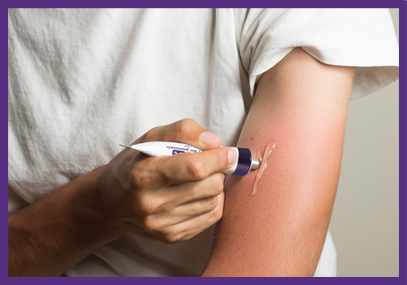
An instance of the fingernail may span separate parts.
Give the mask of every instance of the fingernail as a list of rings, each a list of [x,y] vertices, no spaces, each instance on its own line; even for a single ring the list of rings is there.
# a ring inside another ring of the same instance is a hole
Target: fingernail
[[[230,149],[232,150],[229,150],[228,155],[228,159],[229,165],[234,165],[237,161],[237,153],[234,149]]]
[[[206,144],[214,143],[215,142],[220,140],[220,138],[219,137],[215,135],[210,132],[202,132],[200,136],[200,141]]]

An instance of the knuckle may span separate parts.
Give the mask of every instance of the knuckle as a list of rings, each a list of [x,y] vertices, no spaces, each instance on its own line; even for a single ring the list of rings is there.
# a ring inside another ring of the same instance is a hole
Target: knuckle
[[[218,204],[218,200],[217,196],[209,198],[208,199],[208,203],[209,209],[214,209],[216,208]]]
[[[158,229],[157,228],[155,221],[150,217],[145,217],[142,221],[142,227],[146,230],[150,232],[154,232]]]
[[[216,221],[219,221],[223,216],[223,210],[222,208],[218,208],[215,212],[215,215],[214,213]]]
[[[137,204],[137,212],[139,212],[145,219],[156,212],[157,212],[159,206],[155,200],[156,199],[151,198],[148,196],[142,196],[137,200],[139,200]]]
[[[206,178],[207,176],[207,168],[204,162],[200,160],[193,160],[195,161],[190,161],[188,165],[188,172],[190,176],[198,180],[202,180]]]
[[[175,133],[174,135],[176,140],[181,141],[181,140],[189,137],[192,132],[198,125],[193,119],[182,119],[184,120],[177,121],[175,124]]]
[[[157,234],[161,234],[166,226],[166,221],[162,218],[157,218],[154,216],[150,216],[152,215],[145,217],[144,218],[142,221],[142,227],[149,232],[155,233]]]
[[[170,185],[173,178],[173,172],[166,168],[158,167],[163,164],[163,161],[167,158],[164,156],[160,156],[162,157],[155,157],[151,160],[152,162],[152,169],[154,169],[155,173],[155,182],[160,182],[160,185]]]
[[[131,187],[137,189],[141,189],[148,188],[149,183],[150,185],[151,178],[149,172],[145,171],[133,171],[131,175],[130,181]]]
[[[168,244],[172,244],[177,243],[182,241],[182,235],[179,233],[168,232],[163,235],[164,242]]]
[[[179,133],[183,134],[188,132],[197,124],[193,119],[187,118],[188,119],[184,119],[177,122],[177,128],[176,128]]]
[[[211,220],[212,218],[213,223],[215,223],[219,221],[222,217],[223,216],[223,212],[221,207],[217,207],[213,212],[212,210]]]
[[[216,194],[220,194],[224,189],[224,174],[220,173],[216,173],[213,178],[213,188]]]
[[[155,139],[152,138],[154,138],[157,132],[160,127],[155,127],[149,130],[141,137],[141,141],[143,142],[147,142]]]

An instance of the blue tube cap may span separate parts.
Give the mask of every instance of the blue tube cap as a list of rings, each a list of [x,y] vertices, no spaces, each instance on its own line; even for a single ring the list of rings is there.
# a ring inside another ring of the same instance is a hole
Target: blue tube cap
[[[239,176],[245,176],[250,172],[252,163],[252,157],[250,149],[246,148],[238,148],[239,152],[239,155],[236,169],[232,175]]]

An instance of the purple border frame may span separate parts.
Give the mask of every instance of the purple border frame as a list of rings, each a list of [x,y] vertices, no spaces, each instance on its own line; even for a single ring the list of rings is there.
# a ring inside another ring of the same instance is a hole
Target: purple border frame
[[[332,278],[328,281],[322,278],[279,278],[271,280],[267,278],[257,278],[248,280],[244,278],[230,278],[226,280],[216,278],[209,281],[205,278],[164,278],[152,279],[140,278],[135,281],[156,284],[163,282],[169,284],[188,283],[192,282],[198,285],[210,282],[214,282],[220,284],[226,281],[236,283],[254,282],[258,284],[265,284],[269,282],[275,282],[279,284],[323,284],[327,282],[334,284],[360,284],[365,282],[370,285],[381,284],[389,285],[394,284],[407,285],[407,277],[406,273],[407,265],[406,261],[407,253],[407,214],[406,210],[407,194],[407,150],[401,146],[407,146],[407,97],[407,76],[406,69],[407,63],[406,52],[400,52],[400,79],[399,83],[400,89],[399,97],[400,119],[399,154],[400,158],[399,219],[400,226],[399,237],[399,277],[360,277]],[[176,1],[164,1],[136,2],[128,0],[110,1],[71,1],[67,3],[46,0],[42,1],[13,1],[7,0],[2,2],[2,9],[5,13],[6,8],[37,8],[41,7],[70,8],[92,8],[96,7],[115,8],[131,8],[135,7],[146,8],[159,7],[163,8],[186,7],[202,8],[211,7],[225,8],[230,7],[262,7],[285,8],[289,7],[304,8],[399,8],[400,25],[400,39],[399,43],[400,51],[407,51],[407,20],[406,16],[407,8],[407,0],[378,0],[374,1],[362,0],[342,0],[338,2],[322,0],[310,0],[306,1],[294,0],[288,2],[282,1],[275,3],[274,1],[256,0],[248,2],[238,1],[207,1],[200,3],[182,0]],[[77,279],[65,278],[59,278],[55,281],[51,278],[32,278],[24,279],[7,277],[7,233],[5,216],[1,223],[5,230],[0,236],[1,241],[0,262],[0,277],[4,284],[24,284],[28,282],[32,284],[53,284],[57,282],[63,284],[74,282],[85,285],[86,280],[82,278]],[[7,26],[6,17],[1,20],[4,24],[2,31],[3,50],[2,65],[2,85],[8,86],[6,76],[7,72],[7,60],[5,55],[8,48],[6,44]],[[7,171],[8,167],[6,164],[8,141],[5,139],[1,141],[2,150],[0,154],[3,162],[1,169],[1,180],[5,190],[8,179]],[[1,100],[1,129],[4,135],[7,131],[7,98],[4,94]],[[130,284],[136,280],[129,278],[121,278],[113,281],[106,278],[98,278],[95,282],[107,284],[111,281]],[[4,189],[2,194],[4,209],[6,209],[7,193]]]

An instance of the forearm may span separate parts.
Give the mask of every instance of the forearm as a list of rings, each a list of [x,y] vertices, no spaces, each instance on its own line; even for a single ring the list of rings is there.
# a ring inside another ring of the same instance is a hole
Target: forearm
[[[109,222],[111,220],[103,210],[98,200],[96,182],[100,169],[97,169],[56,190],[50,194],[14,214],[8,216],[8,270],[9,276],[58,276],[82,260],[103,245],[117,238],[124,233]]]

